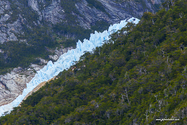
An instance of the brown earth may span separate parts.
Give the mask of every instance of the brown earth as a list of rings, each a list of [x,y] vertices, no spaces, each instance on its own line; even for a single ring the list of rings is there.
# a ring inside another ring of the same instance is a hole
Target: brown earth
[[[47,81],[41,83],[37,86],[30,92],[27,94],[23,100],[25,100],[31,95],[37,91],[46,84],[46,83],[51,81],[55,79],[57,77],[53,77],[53,78]],[[23,101],[19,104],[20,107]]]

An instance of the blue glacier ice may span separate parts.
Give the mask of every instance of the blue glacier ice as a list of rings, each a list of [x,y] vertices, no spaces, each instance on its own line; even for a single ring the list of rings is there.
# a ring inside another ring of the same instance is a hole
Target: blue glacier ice
[[[13,107],[17,107],[22,101],[27,94],[33,90],[36,86],[42,82],[47,81],[56,76],[62,71],[65,69],[67,69],[74,64],[74,62],[79,60],[80,56],[84,55],[84,51],[91,51],[95,48],[103,45],[104,41],[109,40],[109,37],[110,35],[118,30],[122,29],[128,22],[132,22],[136,24],[139,22],[139,19],[133,17],[127,20],[124,20],[117,24],[111,25],[108,30],[106,30],[103,32],[102,33],[95,31],[95,33],[90,35],[90,36],[89,40],[85,39],[84,39],[82,43],[80,40],[78,41],[75,49],[70,50],[66,53],[60,56],[60,58],[55,62],[49,61],[47,65],[44,68],[37,72],[33,79],[28,83],[27,84],[27,88],[24,89],[22,93],[22,95],[20,95],[12,102],[6,105],[0,107],[0,116],[1,116],[5,115],[5,111],[6,113],[10,113],[13,109]]]

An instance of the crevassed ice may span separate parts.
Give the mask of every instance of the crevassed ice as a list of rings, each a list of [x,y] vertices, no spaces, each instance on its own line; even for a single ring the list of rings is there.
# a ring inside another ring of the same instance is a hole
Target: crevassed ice
[[[139,19],[133,17],[128,20],[121,21],[120,23],[116,24],[110,26],[108,30],[106,30],[103,32],[102,33],[95,31],[95,33],[90,35],[90,40],[84,39],[82,43],[80,40],[78,41],[75,49],[70,50],[66,53],[60,56],[60,57],[53,65],[52,61],[49,61],[47,65],[44,68],[37,72],[33,79],[28,83],[27,84],[27,88],[24,89],[22,95],[20,95],[12,102],[6,105],[0,107],[0,116],[2,116],[6,114],[11,112],[13,109],[13,107],[17,107],[22,101],[26,95],[30,92],[38,85],[42,82],[47,81],[55,76],[56,76],[62,71],[65,69],[69,68],[74,62],[79,60],[80,56],[84,54],[84,51],[91,51],[95,48],[103,45],[103,44],[105,40],[109,40],[109,37],[110,35],[118,30],[122,29],[128,22],[132,22],[136,24],[139,22]]]

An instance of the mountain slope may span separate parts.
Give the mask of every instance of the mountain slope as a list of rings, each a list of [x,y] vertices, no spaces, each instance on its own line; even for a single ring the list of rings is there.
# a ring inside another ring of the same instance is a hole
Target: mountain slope
[[[90,33],[94,32],[95,30],[102,31],[107,28],[108,28],[109,24],[113,24],[125,19],[132,17],[141,17],[145,11],[156,12],[159,8],[162,1],[160,0],[133,0],[129,1],[123,0],[52,0],[1,0],[0,3],[0,69],[0,106],[4,104],[12,102],[16,97],[20,95],[28,82],[34,77],[35,73],[45,65],[49,60],[56,61],[61,55],[74,47],[78,39],[88,38]]]
[[[46,48],[53,48],[60,45],[65,47],[70,46],[75,46],[75,42],[79,39],[88,38],[90,33],[96,30],[103,30],[107,28],[109,24],[113,24],[132,16],[137,17],[141,17],[144,11],[156,12],[159,8],[161,1],[142,1],[121,1],[123,0],[118,1],[114,0],[110,1],[102,0],[67,0],[7,0],[3,0],[0,2],[1,8],[0,12],[1,16],[0,23],[1,24],[0,33],[0,43],[5,43],[0,45],[0,59],[1,57],[0,65],[1,73],[7,69],[7,68],[21,66],[21,67],[28,66],[30,63],[35,61],[37,57],[41,57],[45,59],[50,59],[47,57],[50,53]]]
[[[111,25],[108,29],[101,33],[102,32],[95,32],[94,34],[90,34],[90,36],[89,40],[85,38],[83,42],[79,41],[78,41],[75,49],[73,49],[62,55],[60,57],[56,62],[52,63],[52,61],[49,61],[46,66],[41,69],[38,71],[37,72],[30,82],[27,83],[27,86],[19,96],[12,102],[6,105],[1,106],[0,109],[0,116],[1,116],[6,112],[10,113],[12,111],[13,107],[17,107],[27,95],[30,91],[31,91],[38,85],[43,82],[47,81],[56,76],[61,72],[66,69],[70,68],[70,66],[74,65],[75,61],[78,61],[80,58],[85,52],[86,51],[91,51],[97,47],[99,47],[103,45],[103,42],[104,44],[106,40],[109,40],[109,36],[116,31],[121,29],[122,28],[130,21],[130,22],[134,22],[137,24],[139,21],[140,20],[135,18],[131,18],[128,20],[121,21],[121,22],[114,25]]]
[[[9,115],[0,118],[0,123],[3,124],[7,123],[12,124],[163,124],[176,124],[178,125],[187,123],[186,108],[187,97],[186,82],[186,67],[187,63],[186,59],[187,49],[186,33],[187,29],[187,12],[186,8],[187,4],[187,0],[178,0],[174,2],[167,1],[165,4],[166,9],[160,10],[157,14],[145,13],[137,26],[130,24],[125,28],[118,32],[112,35],[112,39],[107,43],[101,47],[96,48],[95,53],[86,53],[77,64],[68,70],[61,73],[56,80],[50,82],[23,102],[22,106],[14,109],[14,111]],[[156,121],[156,119],[180,119],[175,121]],[[124,33],[124,31],[128,31],[128,33]]]

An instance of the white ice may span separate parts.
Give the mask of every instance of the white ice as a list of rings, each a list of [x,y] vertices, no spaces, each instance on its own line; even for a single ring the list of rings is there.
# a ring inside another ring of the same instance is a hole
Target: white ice
[[[12,102],[6,105],[0,107],[0,116],[4,116],[5,114],[10,113],[13,109],[13,107],[17,107],[22,101],[27,94],[33,90],[36,86],[42,82],[47,81],[55,76],[56,76],[65,69],[67,69],[74,64],[74,62],[79,60],[80,56],[84,55],[84,51],[91,51],[95,48],[103,45],[103,44],[105,40],[109,40],[109,37],[110,35],[118,30],[122,29],[128,22],[132,22],[136,24],[139,22],[139,19],[137,19],[133,17],[128,20],[121,21],[120,23],[116,24],[110,26],[108,30],[106,30],[103,32],[102,33],[95,31],[95,33],[90,35],[90,40],[84,39],[82,43],[80,40],[78,41],[75,49],[70,50],[66,53],[60,56],[60,57],[53,65],[52,61],[49,61],[47,65],[44,68],[37,72],[33,79],[28,83],[27,84],[27,88],[24,89],[22,95],[20,95]]]

